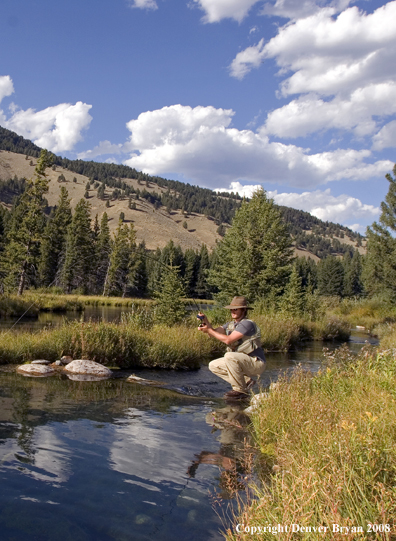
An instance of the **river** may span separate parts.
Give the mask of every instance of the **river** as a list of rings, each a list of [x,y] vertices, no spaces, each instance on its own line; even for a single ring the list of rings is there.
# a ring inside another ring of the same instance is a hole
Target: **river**
[[[134,371],[138,376],[164,381],[188,394],[128,383],[125,378],[132,371],[117,371],[113,379],[100,382],[78,382],[61,375],[45,378],[29,378],[16,374],[14,366],[0,367],[0,471],[2,486],[0,498],[0,523],[1,539],[5,541],[65,541],[196,540],[223,540],[221,531],[224,525],[213,507],[213,498],[217,493],[223,498],[218,510],[226,509],[228,495],[223,472],[235,466],[240,470],[243,444],[249,419],[238,405],[228,406],[221,397],[228,388],[226,384],[212,375],[206,366],[195,372],[152,371],[145,370]],[[275,380],[281,370],[291,370],[300,363],[306,368],[315,371],[319,368],[322,344],[310,344],[301,351],[285,354],[269,354],[262,382],[264,386]],[[350,346],[353,350],[359,348],[368,336],[354,333]]]

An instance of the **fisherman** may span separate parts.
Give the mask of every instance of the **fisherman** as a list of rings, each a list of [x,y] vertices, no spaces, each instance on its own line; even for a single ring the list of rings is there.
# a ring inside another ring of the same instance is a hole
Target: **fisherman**
[[[248,311],[252,309],[244,296],[235,296],[226,308],[230,309],[232,321],[214,329],[204,314],[200,312],[198,316],[202,322],[198,329],[206,334],[213,337],[227,345],[227,351],[223,357],[209,362],[209,370],[232,385],[232,390],[225,394],[224,399],[237,400],[247,398],[249,389],[256,383],[253,378],[261,375],[265,368],[265,356],[261,344],[261,333],[257,325],[247,317]]]

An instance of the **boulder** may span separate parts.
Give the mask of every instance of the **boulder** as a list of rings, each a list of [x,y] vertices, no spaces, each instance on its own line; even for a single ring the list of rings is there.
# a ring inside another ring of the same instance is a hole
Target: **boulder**
[[[32,361],[31,365],[32,364],[35,365],[47,365],[51,364],[51,361],[42,359],[40,360],[36,360]]]
[[[60,360],[63,365],[66,365],[72,362],[73,360],[74,359],[70,356],[62,356]]]
[[[67,364],[64,371],[76,374],[90,375],[103,378],[104,377],[110,377],[112,374],[111,370],[97,362],[89,360],[74,360]]]
[[[55,374],[55,370],[48,366],[41,364],[34,364],[33,363],[29,364],[21,365],[17,367],[17,371],[23,375],[38,377],[49,376]]]

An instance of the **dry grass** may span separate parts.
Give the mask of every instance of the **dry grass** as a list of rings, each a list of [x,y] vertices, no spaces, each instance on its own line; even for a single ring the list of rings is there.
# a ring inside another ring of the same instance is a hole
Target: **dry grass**
[[[281,540],[296,539],[385,539],[390,540],[395,535],[396,501],[396,350],[377,351],[365,348],[357,358],[344,347],[336,353],[327,355],[327,368],[315,375],[299,370],[290,378],[281,378],[277,387],[254,413],[252,418],[256,442],[262,460],[272,469],[269,475],[249,488],[250,499],[240,504],[234,527],[228,531],[228,539],[274,539],[274,533],[270,531],[252,534],[252,528],[274,525],[289,526],[289,531],[281,533]],[[307,533],[290,531],[292,523],[305,527],[327,527],[327,536],[317,531]],[[370,522],[390,531],[368,532]],[[349,528],[342,533],[333,531],[333,524]],[[237,534],[235,528],[238,523],[247,528],[246,532]],[[364,534],[353,532],[351,527],[362,527]]]

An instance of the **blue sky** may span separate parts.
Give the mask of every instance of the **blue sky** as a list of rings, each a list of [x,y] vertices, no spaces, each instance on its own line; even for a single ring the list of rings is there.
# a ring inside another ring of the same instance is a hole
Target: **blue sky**
[[[342,223],[362,232],[379,216],[379,206],[389,189],[385,177],[395,163],[396,122],[396,1],[298,0],[72,0],[64,3],[47,0],[3,0],[1,17],[0,124],[63,156],[128,164],[136,169],[208,188],[233,190],[248,195],[260,184],[279,203],[308,211],[322,219]]]

